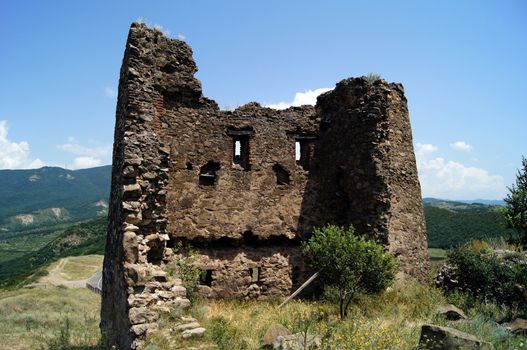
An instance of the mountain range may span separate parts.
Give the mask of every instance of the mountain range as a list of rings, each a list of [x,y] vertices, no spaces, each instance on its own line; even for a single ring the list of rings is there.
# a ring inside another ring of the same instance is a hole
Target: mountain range
[[[25,170],[0,170],[0,226],[1,231],[21,229],[64,222],[72,222],[107,215],[107,210],[111,176],[111,165],[79,170],[69,170],[57,167],[44,167],[39,169]]]

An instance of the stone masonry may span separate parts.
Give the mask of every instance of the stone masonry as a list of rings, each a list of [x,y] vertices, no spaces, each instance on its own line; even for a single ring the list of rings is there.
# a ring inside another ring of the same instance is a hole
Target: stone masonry
[[[352,225],[384,245],[398,257],[402,274],[422,278],[427,272],[427,246],[420,187],[417,175],[407,104],[402,85],[379,80],[371,82],[363,78],[344,79],[331,91],[319,96],[316,106],[291,107],[285,110],[274,110],[251,102],[232,111],[221,111],[215,102],[203,96],[200,81],[193,77],[197,70],[190,47],[182,41],[167,38],[159,31],[135,23],[131,25],[121,70],[116,117],[110,213],[103,279],[101,330],[107,342],[122,349],[137,348],[149,325],[157,320],[160,308],[187,303],[181,288],[167,272],[166,267],[176,255],[175,247],[182,243],[192,245],[204,272],[199,291],[205,297],[263,298],[288,295],[309,277],[310,271],[304,266],[299,243],[309,237],[312,228],[330,223],[345,226]]]

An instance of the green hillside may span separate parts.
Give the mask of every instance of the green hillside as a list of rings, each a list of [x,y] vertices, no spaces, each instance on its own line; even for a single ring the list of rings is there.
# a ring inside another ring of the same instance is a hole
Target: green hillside
[[[106,214],[111,177],[111,166],[99,167],[72,171],[56,167],[46,167],[30,170],[0,170],[0,220],[0,231],[13,230],[34,226],[87,219]]]
[[[43,233],[44,239],[38,243],[42,244],[39,249],[25,252],[22,248],[18,248],[24,253],[18,254],[14,254],[0,253],[0,257],[4,257],[0,262],[0,286],[18,284],[43,267],[56,260],[62,257],[92,254],[104,254],[104,249],[106,238],[107,218],[100,218],[72,225],[66,228],[62,227],[55,227],[56,231],[51,228],[47,228],[41,232],[35,234]],[[3,240],[0,235],[0,247]],[[29,234],[31,239],[35,232]]]
[[[428,233],[428,238],[429,246],[433,248],[447,248],[454,247],[474,239],[493,239],[501,237],[507,238],[516,236],[516,231],[506,228],[506,223],[502,215],[499,210],[499,206],[481,204],[477,203],[470,204],[459,202],[426,198],[424,201],[424,210]]]

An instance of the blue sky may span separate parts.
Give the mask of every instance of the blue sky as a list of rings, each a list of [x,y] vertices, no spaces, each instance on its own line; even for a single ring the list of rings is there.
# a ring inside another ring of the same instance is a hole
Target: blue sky
[[[527,155],[527,67],[527,2],[520,1],[195,1],[0,1],[0,168],[24,168],[48,165],[76,168],[110,163],[119,70],[130,23],[141,18],[152,26],[158,24],[174,38],[183,38],[192,46],[205,94],[227,109],[252,101],[268,105],[285,105],[297,102],[313,102],[316,89],[332,88],[340,79],[375,72],[387,80],[404,83],[409,105],[423,195],[454,199],[481,198],[500,199],[514,180],[522,155]]]

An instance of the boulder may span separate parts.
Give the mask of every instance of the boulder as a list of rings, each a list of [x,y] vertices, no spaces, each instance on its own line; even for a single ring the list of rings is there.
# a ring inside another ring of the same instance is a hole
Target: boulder
[[[271,346],[278,336],[287,336],[292,334],[291,331],[282,325],[278,324],[272,324],[267,330],[260,343],[262,347],[269,346]]]
[[[159,317],[158,314],[150,310],[145,307],[133,307],[129,309],[129,317],[130,321],[133,325],[138,324],[147,323],[156,321]]]
[[[511,333],[517,335],[527,335],[527,320],[519,318],[518,318],[513,321],[513,322],[504,325],[507,330]]]
[[[454,321],[462,319],[467,319],[467,317],[463,311],[459,308],[451,304],[447,304],[449,305],[441,305],[437,307],[436,313],[444,317],[448,320]]]
[[[183,331],[182,336],[182,338],[186,339],[188,338],[201,337],[204,333],[206,330],[205,328],[201,327],[198,328],[190,329]]]
[[[457,330],[452,328],[433,325],[425,324],[422,326],[418,349],[423,350],[453,350],[457,349],[470,350],[472,349],[477,350],[493,350],[494,348],[492,344],[480,340],[474,336]]]

